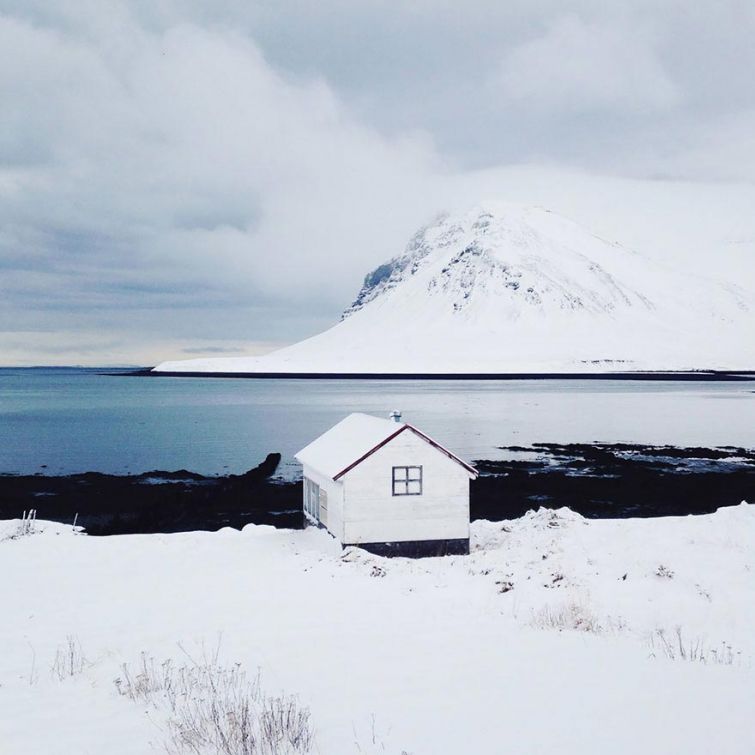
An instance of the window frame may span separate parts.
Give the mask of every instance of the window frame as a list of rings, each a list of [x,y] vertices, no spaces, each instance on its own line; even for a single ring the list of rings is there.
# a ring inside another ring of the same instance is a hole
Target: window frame
[[[401,465],[392,467],[392,497],[417,496],[423,496],[423,484],[424,478],[422,465]],[[419,492],[410,492],[409,487],[410,483],[419,483]],[[397,479],[396,472],[402,469],[405,476]],[[403,485],[403,491],[397,491],[397,485]],[[415,471],[416,476],[411,476],[411,471]]]
[[[319,502],[320,496],[320,488],[319,484],[304,476],[304,513],[314,521],[320,522],[320,506]]]

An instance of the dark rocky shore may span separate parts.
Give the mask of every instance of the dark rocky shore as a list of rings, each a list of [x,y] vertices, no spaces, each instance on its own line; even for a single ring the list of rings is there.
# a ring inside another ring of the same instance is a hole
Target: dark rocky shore
[[[35,508],[38,518],[70,523],[77,514],[77,521],[90,535],[99,535],[214,530],[227,526],[241,528],[247,523],[270,524],[283,527],[301,527],[301,483],[285,483],[271,479],[280,461],[280,454],[272,453],[260,465],[244,474],[210,477],[183,470],[172,472],[154,471],[136,475],[110,475],[92,472],[65,476],[25,475],[0,475],[0,519],[18,517],[25,511]]]
[[[589,518],[644,517],[711,513],[721,506],[735,505],[744,500],[755,501],[755,451],[738,448],[689,448],[612,444],[538,444],[531,447],[506,447],[508,461],[475,461],[481,476],[471,485],[471,518],[497,520],[518,517],[531,508],[566,506]],[[284,481],[274,477],[281,455],[271,453],[260,466],[242,475],[208,477],[183,470],[175,472],[158,471],[126,476],[89,473],[65,476],[27,475],[0,475],[0,519],[14,518],[33,508],[38,518],[72,523],[74,518],[92,535],[215,530],[225,526],[239,528],[250,522],[292,528],[302,527],[301,483]]]
[[[647,517],[712,513],[721,506],[738,505],[742,500],[755,501],[755,451],[741,448],[687,448],[671,446],[648,446],[632,444],[565,444],[538,443],[530,447],[503,447],[513,458],[505,461],[476,461],[480,476],[473,484],[471,502],[473,518],[496,519],[520,516],[528,510],[540,506],[551,508],[565,506],[589,518]]]

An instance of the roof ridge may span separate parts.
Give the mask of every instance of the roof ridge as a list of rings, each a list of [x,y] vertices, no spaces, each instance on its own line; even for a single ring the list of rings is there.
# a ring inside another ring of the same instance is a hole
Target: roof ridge
[[[362,412],[352,412],[295,454],[295,459],[334,480],[338,480],[404,431],[409,430],[452,460],[464,467],[470,475],[477,476],[476,470],[454,453],[408,422],[398,422]]]

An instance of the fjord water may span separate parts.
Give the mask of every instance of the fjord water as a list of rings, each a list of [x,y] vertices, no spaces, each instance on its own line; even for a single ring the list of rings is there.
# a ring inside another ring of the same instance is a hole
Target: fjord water
[[[714,447],[755,445],[755,381],[733,382],[586,380],[438,381],[410,380],[300,380],[278,379],[154,378],[104,374],[102,369],[0,369],[0,472],[60,474],[88,471],[125,474],[155,470],[187,469],[204,474],[239,473],[259,464],[270,451],[283,454],[280,475],[291,479],[299,473],[292,454],[351,411],[360,411],[386,416],[393,408],[403,411],[403,420],[411,422],[470,460],[503,458],[500,446],[601,441]]]

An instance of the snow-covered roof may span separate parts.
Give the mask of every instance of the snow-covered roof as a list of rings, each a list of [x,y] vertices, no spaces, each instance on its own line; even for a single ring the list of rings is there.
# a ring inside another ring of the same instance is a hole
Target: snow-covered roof
[[[475,476],[476,470],[435,441],[409,424],[381,418],[362,413],[352,413],[297,453],[295,457],[298,461],[333,479],[337,479],[403,431],[409,430],[421,437]]]

